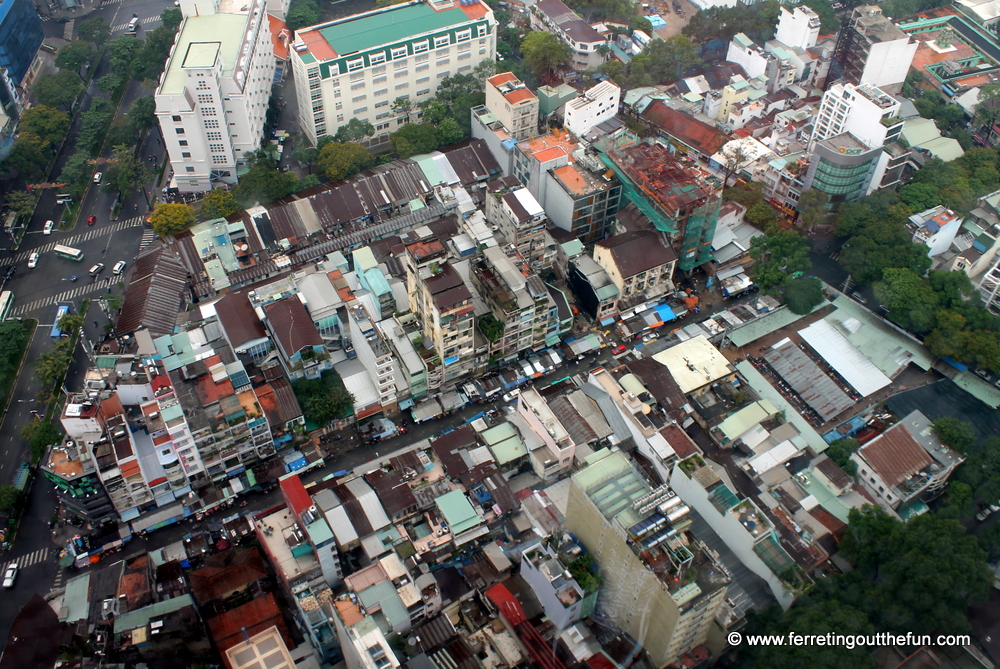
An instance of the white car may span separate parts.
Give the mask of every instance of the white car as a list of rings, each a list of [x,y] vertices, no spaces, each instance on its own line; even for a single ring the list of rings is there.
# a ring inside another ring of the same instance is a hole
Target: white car
[[[7,568],[4,574],[3,582],[2,584],[4,588],[12,588],[14,584],[19,567],[17,563],[12,563]]]
[[[28,268],[36,268],[39,258],[39,252],[34,252],[29,255],[28,264]]]
[[[985,521],[993,512],[992,508],[987,507],[981,511],[976,515],[976,520],[980,522]]]
[[[502,401],[505,403],[510,402],[516,400],[519,395],[519,391],[515,390],[514,391],[507,393],[502,396]]]
[[[43,230],[43,234],[48,235],[52,233],[54,226],[54,220],[48,220],[45,224]]]
[[[118,261],[113,268],[113,275],[121,275],[126,267],[127,265],[126,261]]]
[[[102,182],[103,174],[102,172],[96,172],[93,177],[93,183],[95,184],[99,184]]]

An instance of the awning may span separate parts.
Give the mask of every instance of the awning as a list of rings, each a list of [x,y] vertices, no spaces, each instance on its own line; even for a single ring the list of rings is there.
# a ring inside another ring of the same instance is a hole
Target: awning
[[[674,320],[675,316],[671,308],[668,305],[662,304],[656,306],[655,309],[659,316],[662,322],[668,322]]]
[[[611,324],[614,323],[615,319],[614,317],[610,317],[600,321],[601,326],[606,326]]]
[[[158,509],[137,519],[131,523],[132,531],[137,532],[146,530],[154,526],[174,519],[183,515],[183,506],[179,501],[164,507]]]
[[[401,401],[400,401],[398,405],[400,410],[409,408],[415,405],[413,399],[406,399]]]

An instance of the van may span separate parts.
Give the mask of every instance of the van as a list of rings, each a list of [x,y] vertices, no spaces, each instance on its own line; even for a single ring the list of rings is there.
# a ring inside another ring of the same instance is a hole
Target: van
[[[118,261],[113,268],[113,275],[121,275],[126,267],[126,261]]]
[[[133,16],[127,27],[127,33],[136,33],[139,23],[139,19],[137,15],[133,15]]]
[[[47,220],[44,226],[43,231],[43,235],[49,235],[52,233],[54,226],[54,220]]]

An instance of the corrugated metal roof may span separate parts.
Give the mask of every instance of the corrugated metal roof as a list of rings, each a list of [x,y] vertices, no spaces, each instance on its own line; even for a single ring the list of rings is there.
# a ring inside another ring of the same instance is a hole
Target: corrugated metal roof
[[[763,356],[775,371],[804,401],[827,422],[845,410],[853,406],[854,402],[840,387],[834,380],[830,377],[793,342],[787,339],[779,346],[770,347]]]
[[[186,304],[188,296],[188,272],[177,254],[164,244],[157,244],[141,250],[137,258],[129,282],[125,289],[125,297],[117,324],[118,334],[130,334],[144,326],[155,337],[174,333],[178,315]]]

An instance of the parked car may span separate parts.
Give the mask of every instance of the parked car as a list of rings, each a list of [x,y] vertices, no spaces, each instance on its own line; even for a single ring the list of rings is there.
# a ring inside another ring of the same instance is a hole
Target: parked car
[[[12,588],[14,584],[19,567],[16,562],[10,564],[5,571],[2,585],[5,588]]]
[[[857,292],[853,292],[851,296],[852,298],[862,304],[867,304],[867,300],[865,298],[861,293]]]
[[[14,276],[16,269],[16,265],[10,265],[5,272],[3,280],[8,281]]]
[[[976,516],[976,520],[981,522],[986,520],[993,512],[993,508],[988,507],[981,510]]]
[[[622,344],[617,344],[612,350],[613,354],[617,355],[624,352],[626,350],[626,346]]]
[[[514,401],[520,394],[518,390],[516,390],[506,393],[502,396],[502,402],[506,403]]]
[[[29,255],[28,264],[27,262],[29,268],[35,268],[38,262],[39,258],[39,252],[34,252]]]
[[[93,183],[95,184],[99,184],[102,182],[103,174],[102,172],[96,172],[93,177]]]
[[[89,215],[86,222],[88,226],[92,226],[95,225],[96,221],[96,216],[92,214],[93,215]]]

